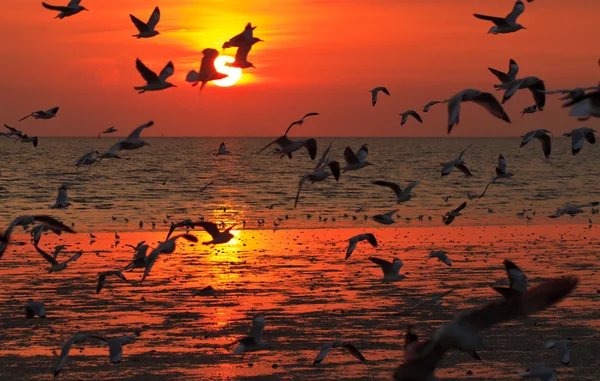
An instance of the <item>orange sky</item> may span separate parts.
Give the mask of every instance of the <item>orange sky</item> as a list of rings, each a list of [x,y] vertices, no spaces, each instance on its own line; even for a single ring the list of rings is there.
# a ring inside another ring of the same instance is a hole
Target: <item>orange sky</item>
[[[600,33],[600,0],[540,0],[528,4],[519,21],[528,29],[509,35],[486,35],[491,24],[473,17],[472,12],[503,16],[513,8],[513,0],[347,0],[287,0],[283,1],[191,0],[146,1],[82,0],[82,4],[91,10],[63,20],[54,19],[55,13],[44,9],[38,0],[0,0],[3,11],[0,83],[4,86],[0,95],[0,122],[15,125],[32,135],[91,136],[112,125],[125,132],[150,119],[156,122],[148,136],[270,136],[282,134],[289,123],[310,111],[322,113],[295,131],[294,135],[335,136],[445,136],[447,111],[444,105],[422,115],[426,124],[420,125],[412,120],[401,128],[399,113],[410,108],[420,112],[427,101],[447,97],[467,87],[490,91],[495,81],[487,66],[506,71],[510,57],[520,64],[520,76],[535,75],[545,80],[548,89],[595,85],[599,78],[597,37]],[[520,118],[519,110],[534,103],[530,93],[522,90],[505,106],[513,121],[511,126],[491,117],[475,105],[464,106],[460,124],[451,136],[516,136],[535,128],[548,128],[556,134],[581,126],[600,127],[595,120],[582,124],[569,117],[554,95],[550,97],[544,112]],[[241,31],[248,20],[258,27],[254,34],[266,41],[255,45],[249,58],[257,68],[245,70],[243,81],[228,89],[209,84],[201,94],[184,81],[187,71],[198,67],[202,48],[220,48],[223,42]],[[175,63],[174,89],[138,95],[132,86],[144,84],[135,67],[136,56],[158,72],[170,59]],[[129,12],[146,21],[155,5],[160,5],[162,16],[157,28],[162,34],[146,41],[131,37],[136,31],[129,18]],[[62,107],[57,118],[47,121],[37,120],[15,121],[32,111],[56,106]],[[369,90],[376,86],[387,86],[393,96],[382,96],[376,108],[371,107]],[[54,5],[69,0],[47,0]]]

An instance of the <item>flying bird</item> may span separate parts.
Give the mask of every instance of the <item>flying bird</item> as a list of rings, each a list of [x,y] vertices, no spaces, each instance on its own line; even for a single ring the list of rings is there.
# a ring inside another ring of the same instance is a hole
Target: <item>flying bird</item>
[[[595,91],[576,98],[571,100],[562,106],[565,107],[572,107],[569,115],[577,117],[581,121],[589,119],[591,117],[600,118],[600,91]]]
[[[487,185],[483,192],[482,193],[478,198],[478,199],[482,198],[485,194],[490,185],[499,179],[512,177],[515,174],[506,172],[507,164],[506,160],[502,154],[500,154],[498,158],[498,163],[496,169],[496,174]]]
[[[562,136],[571,137],[571,141],[572,155],[576,155],[580,152],[584,145],[585,141],[591,144],[595,144],[596,141],[594,133],[597,131],[587,127],[580,127],[582,128],[577,128],[565,133]]]
[[[23,132],[6,124],[4,124],[4,127],[8,129],[10,131],[7,133],[3,133],[7,135],[4,135],[8,137],[12,136],[16,136],[19,137],[23,135]]]
[[[108,128],[105,130],[101,132],[104,134],[109,134],[119,131],[113,126]]]
[[[49,208],[52,209],[59,209],[66,208],[72,204],[67,201],[67,188],[64,184],[58,189],[58,193],[55,204],[50,206]]]
[[[531,76],[509,82],[503,83],[500,88],[506,90],[503,96],[502,104],[506,103],[519,89],[528,89],[532,94],[538,111],[543,111],[546,102],[545,85],[544,81],[536,77]]]
[[[60,6],[52,5],[42,2],[43,7],[47,9],[60,12],[55,18],[62,19],[66,17],[72,16],[82,11],[88,11],[88,9],[80,5],[81,0],[70,0],[67,6]]]
[[[461,102],[473,102],[483,107],[491,114],[497,118],[501,119],[510,124],[510,119],[497,99],[490,93],[480,91],[472,89],[467,89],[456,94],[448,100],[448,134],[450,134],[454,126],[459,125]]]
[[[420,179],[416,181],[411,183],[403,190],[398,184],[386,181],[373,181],[372,184],[387,187],[393,190],[397,197],[397,202],[400,203],[408,201],[412,198],[412,190],[420,183]]]
[[[528,285],[528,281],[526,276],[522,270],[516,265],[512,261],[505,259],[503,263],[506,271],[507,276],[509,280],[509,287],[502,287],[492,286],[493,289],[500,294],[506,299],[513,297],[517,297],[523,293],[527,291]]]
[[[381,224],[388,225],[394,224],[396,222],[393,218],[394,214],[398,212],[398,210],[393,210],[382,214],[378,214],[373,216],[372,219],[377,222]]]
[[[448,212],[443,216],[443,220],[445,224],[446,225],[450,225],[456,217],[463,215],[460,212],[467,206],[467,202],[465,201],[459,206],[453,210],[452,210]]]
[[[531,140],[535,138],[540,140],[544,154],[547,159],[550,157],[552,144],[551,143],[550,131],[545,129],[537,129],[532,131],[531,131],[526,134],[522,137],[522,141],[520,147],[527,145]]]
[[[150,121],[143,124],[135,129],[124,139],[118,142],[109,149],[107,153],[112,153],[113,155],[122,150],[135,150],[141,148],[145,146],[149,146],[150,144],[140,139],[141,134],[145,129],[150,127],[154,125],[154,121]]]
[[[49,216],[43,215],[23,215],[14,219],[4,232],[5,233],[0,233],[0,257],[1,259],[8,246],[12,233],[17,226],[21,226],[25,229],[36,222],[46,226],[55,234],[59,235],[63,232],[72,233],[76,232],[61,222]]]
[[[192,70],[188,73],[186,77],[186,81],[192,83],[192,86],[196,86],[200,83],[202,83],[200,90],[202,90],[206,84],[211,81],[222,79],[228,77],[228,74],[219,73],[216,69],[214,63],[215,59],[218,57],[219,53],[216,49],[208,48],[202,51],[203,57],[201,62],[199,71]]]
[[[489,67],[488,70],[493,74],[500,80],[501,84],[499,85],[494,85],[495,88],[500,89],[502,84],[511,82],[515,80],[517,75],[519,71],[519,67],[517,63],[512,59],[510,59],[509,64],[509,69],[507,73],[502,72],[496,69]]]
[[[233,354],[237,355],[242,354],[247,352],[251,352],[270,349],[273,347],[271,345],[262,341],[262,335],[266,324],[265,317],[261,315],[254,317],[252,321],[252,326],[249,335],[233,342],[229,346],[236,344],[238,344],[236,348],[234,349]]]
[[[417,120],[418,122],[423,123],[423,121],[420,115],[414,110],[409,110],[400,114],[402,117],[401,122],[401,126],[402,126],[408,121],[408,117],[410,116]]]
[[[303,147],[307,150],[310,156],[311,160],[315,159],[317,152],[317,143],[316,139],[312,138],[304,140],[290,140],[287,135],[283,135],[270,143],[256,153],[259,154],[272,145],[275,144],[279,147],[268,153],[278,154],[281,158],[287,155],[291,159],[293,153],[299,150]]]
[[[191,242],[198,242],[197,237],[189,234],[184,234],[175,236],[161,243],[147,256],[145,269],[141,281],[143,282],[149,274],[157,259],[160,254],[170,254],[174,252],[176,248],[176,243],[179,238],[184,239]]]
[[[348,241],[349,244],[346,253],[345,259],[348,260],[356,248],[359,242],[366,241],[371,244],[372,247],[377,247],[378,245],[376,238],[373,233],[363,233],[365,234],[360,234],[350,238]]]
[[[230,63],[226,63],[226,66],[234,67],[243,69],[248,68],[255,68],[252,62],[248,62],[248,56],[252,47],[255,43],[264,41],[255,37],[252,41],[241,43],[236,52],[234,62]]]
[[[257,27],[252,25],[251,23],[247,23],[244,30],[240,33],[232,38],[228,41],[223,44],[222,49],[225,49],[233,47],[240,47],[245,44],[263,41],[253,36],[253,32]]]
[[[382,92],[387,95],[390,96],[390,92],[388,91],[386,87],[377,87],[369,91],[372,93],[372,105],[373,107],[376,105],[378,97],[378,93],[381,92]]]
[[[98,281],[96,289],[96,295],[100,292],[104,285],[106,277],[109,276],[113,276],[117,277],[126,282],[128,281],[121,271],[116,270],[112,270],[110,271],[106,271],[98,273]]]
[[[426,113],[428,112],[431,107],[438,104],[444,103],[447,101],[440,101],[434,100],[436,101],[431,101],[426,104],[423,109],[423,112]]]
[[[215,155],[215,156],[226,155],[230,155],[231,153],[232,152],[228,151],[224,142],[221,142],[221,143],[217,152]]]
[[[77,169],[82,166],[89,166],[94,164],[98,162],[99,160],[98,155],[101,153],[97,150],[87,153],[73,163],[76,167]]]
[[[151,15],[147,23],[145,23],[133,15],[129,14],[131,19],[138,31],[138,35],[133,35],[133,37],[142,38],[151,38],[161,33],[155,30],[155,29],[160,19],[160,10],[158,6],[156,6]]]
[[[63,262],[59,262],[52,256],[48,254],[36,245],[34,245],[36,251],[52,266],[48,270],[49,273],[61,271],[67,268],[68,264],[78,259],[83,255],[83,251],[79,251],[69,258]]]
[[[442,177],[447,176],[451,173],[454,168],[457,168],[467,176],[472,176],[470,170],[466,166],[466,164],[463,158],[464,153],[473,145],[469,145],[466,149],[463,150],[457,158],[444,163],[440,163],[440,166],[442,166],[441,175]]]
[[[524,12],[525,8],[524,4],[521,0],[517,0],[514,6],[512,11],[505,17],[500,17],[490,16],[478,14],[473,14],[476,18],[488,21],[491,21],[494,25],[488,32],[488,34],[500,34],[511,33],[516,32],[522,29],[526,29],[524,26],[516,22],[519,16]]]
[[[581,88],[581,87],[570,89],[555,90],[547,91],[542,91],[547,95],[560,94],[565,95],[558,100],[575,100],[585,96],[586,92],[590,90],[600,90],[600,86],[596,86],[592,87]]]
[[[526,114],[532,114],[537,112],[538,110],[537,105],[534,105],[526,107],[521,111],[521,115],[522,117]]]
[[[344,151],[344,158],[346,163],[343,169],[343,172],[354,170],[358,170],[363,168],[367,166],[374,165],[366,160],[368,153],[368,148],[366,144],[363,144],[360,148],[355,154],[351,148],[352,147],[347,146]]]
[[[331,350],[335,348],[342,348],[348,351],[352,356],[361,361],[367,361],[357,348],[353,345],[345,342],[341,340],[336,340],[329,343],[323,346],[323,347],[313,362],[313,365],[316,365],[322,362]]]
[[[302,125],[304,122],[305,118],[312,116],[317,116],[320,114],[316,112],[311,112],[306,114],[302,117],[302,118],[291,123],[287,129],[284,135],[287,135],[291,128],[296,125]]]
[[[23,121],[29,117],[33,117],[35,119],[49,119],[54,118],[59,110],[59,107],[54,107],[50,109],[45,111],[41,110],[35,111],[28,115],[20,119],[19,120],[19,121]]]
[[[433,251],[429,253],[427,260],[434,258],[438,259],[439,262],[442,262],[451,268],[452,264],[450,258],[448,257],[446,252],[441,250],[439,251]]]
[[[381,269],[383,273],[383,281],[389,282],[390,281],[396,281],[404,279],[407,276],[399,274],[400,271],[403,266],[403,261],[397,258],[393,258],[392,262],[375,257],[369,257],[368,259],[372,262],[378,265]]]
[[[212,240],[201,243],[204,245],[211,245],[224,244],[230,241],[234,237],[230,231],[237,225],[233,225],[222,231],[219,230],[217,224],[210,222],[201,221],[199,222],[195,222],[193,226],[198,226],[203,228],[207,233],[211,235]]]
[[[297,194],[295,199],[294,208],[296,208],[298,203],[299,197],[303,186],[306,181],[310,181],[312,183],[324,181],[332,175],[336,181],[339,181],[340,175],[340,166],[339,162],[335,161],[331,161],[324,164],[317,168],[312,172],[304,175],[299,182]]]
[[[15,141],[15,143],[20,141],[22,143],[33,143],[31,144],[35,147],[34,148],[38,146],[38,136],[30,137],[26,134],[22,134],[22,135],[18,137]]]
[[[158,75],[147,67],[138,57],[136,60],[136,67],[141,76],[146,82],[146,84],[142,86],[135,86],[134,89],[138,91],[139,95],[147,91],[158,91],[177,86],[174,85],[166,80],[174,74],[174,66],[171,60],[162,70],[159,75]]]

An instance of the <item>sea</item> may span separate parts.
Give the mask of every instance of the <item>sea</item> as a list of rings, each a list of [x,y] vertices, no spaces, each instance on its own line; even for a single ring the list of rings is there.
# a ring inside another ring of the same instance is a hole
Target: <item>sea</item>
[[[41,138],[37,148],[5,138],[0,139],[0,220],[5,226],[18,215],[43,213],[57,217],[81,232],[154,230],[167,228],[170,222],[189,218],[263,229],[355,228],[384,227],[371,219],[373,215],[395,210],[397,223],[388,227],[443,226],[442,215],[467,200],[467,208],[452,224],[459,226],[582,223],[593,217],[590,207],[575,217],[548,218],[558,208],[600,201],[600,147],[586,143],[578,156],[571,155],[570,138],[554,137],[551,159],[544,158],[539,140],[520,147],[520,138],[318,138],[318,157],[331,142],[330,159],[343,162],[343,151],[347,145],[356,151],[365,143],[369,150],[368,160],[373,165],[357,171],[345,172],[337,182],[332,177],[315,184],[305,182],[296,210],[294,204],[300,178],[313,170],[317,160],[311,160],[305,149],[295,153],[292,159],[256,153],[273,139],[266,138],[145,138],[152,145],[133,151],[123,152],[123,159],[104,160],[98,165],[76,168],[73,162],[87,152],[107,149],[119,139],[115,137],[91,138]],[[398,205],[393,190],[371,184],[377,180],[393,181],[404,187],[414,180],[420,180],[411,200]],[[500,154],[506,158],[512,178],[499,180],[491,185],[484,198],[470,200],[468,196],[480,195],[492,177]],[[457,170],[442,178],[440,163],[454,159],[470,145],[463,158],[474,176],[468,177]],[[71,206],[65,209],[48,209],[56,200],[58,187],[66,185]],[[214,156],[221,142],[225,143],[231,155]],[[201,192],[202,187],[212,181],[212,185]]]

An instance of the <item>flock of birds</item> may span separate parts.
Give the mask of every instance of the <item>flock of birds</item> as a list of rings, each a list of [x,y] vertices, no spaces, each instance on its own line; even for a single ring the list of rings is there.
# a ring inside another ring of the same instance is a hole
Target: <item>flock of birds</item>
[[[504,299],[492,302],[480,309],[459,315],[451,322],[444,324],[427,341],[421,341],[410,326],[406,332],[404,361],[394,373],[394,379],[404,381],[419,381],[432,380],[435,369],[447,351],[454,349],[467,352],[479,359],[476,351],[481,345],[480,330],[508,321],[523,318],[554,305],[570,293],[577,285],[577,278],[568,277],[546,281],[529,289],[526,276],[515,264],[507,260],[504,264],[510,281],[509,288],[495,287]],[[446,103],[448,107],[448,135],[459,124],[462,103],[473,102],[483,107],[493,116],[510,124],[510,119],[502,106],[520,89],[529,89],[535,104],[524,108],[521,115],[544,111],[547,94],[561,93],[566,107],[572,108],[570,114],[582,120],[600,116],[600,86],[547,92],[544,80],[534,77],[518,78],[519,66],[511,59],[507,73],[489,68],[500,82],[493,87],[505,91],[501,102],[491,93],[468,88],[444,100],[430,102],[422,109],[425,114],[435,105]],[[97,293],[101,292],[108,276],[130,282],[123,274],[124,270],[144,269],[140,284],[148,278],[160,255],[174,253],[178,241],[198,242],[198,238],[187,231],[198,227],[204,229],[212,238],[205,245],[225,244],[233,238],[231,231],[235,225],[226,228],[215,223],[188,219],[173,223],[165,240],[153,249],[143,241],[131,248],[136,252],[134,258],[124,269],[105,271],[98,274]],[[72,228],[52,217],[44,215],[26,215],[15,218],[0,236],[0,259],[8,248],[14,228],[31,229],[35,249],[50,265],[48,272],[62,271],[83,255],[80,251],[61,263],[56,259],[65,246],[57,246],[51,255],[41,249],[39,243],[43,233],[49,231],[58,234],[75,232]],[[344,165],[329,158],[331,143],[322,154],[313,171],[301,177],[294,206],[298,205],[304,184],[324,181],[331,177],[337,181],[343,172],[360,170],[372,164],[367,161],[368,147],[364,144],[356,153],[348,146],[344,152]],[[120,140],[105,152],[95,151],[87,153],[75,161],[76,168],[97,165],[107,159],[120,159],[122,151],[134,151],[150,144],[141,139],[141,134],[155,123],[150,121],[133,130],[125,139]],[[94,340],[103,342],[108,346],[110,361],[121,361],[124,346],[135,341],[140,332],[131,335],[109,338],[94,334],[76,333],[65,342],[53,373],[56,377],[65,366],[71,346]],[[315,117],[320,113],[312,112],[290,124],[282,135],[256,153],[261,153],[274,146],[267,154],[292,159],[295,152],[305,149],[313,161],[317,156],[317,140],[313,138],[298,140],[291,139],[288,134],[294,126],[302,126],[308,118]],[[256,27],[248,23],[243,31],[223,44],[222,49],[237,47],[235,61],[229,65],[245,69],[255,66],[247,59],[253,44],[263,41],[252,34]],[[215,48],[204,49],[200,69],[189,71],[186,80],[201,89],[209,82],[226,77],[215,69],[214,62],[219,53]],[[162,90],[176,86],[166,80],[174,73],[174,65],[170,61],[158,75],[137,59],[136,66],[146,84],[134,88],[141,93]],[[271,345],[261,340],[266,323],[264,316],[255,316],[248,336],[235,341],[234,354],[270,349]],[[512,11],[504,18],[475,14],[476,18],[494,22],[489,34],[513,33],[525,28],[516,21],[526,8],[522,0],[517,0]],[[157,6],[146,23],[131,14],[131,19],[137,30],[136,38],[152,38],[161,33],[156,28],[160,19],[160,11]],[[594,129],[579,126],[564,135],[571,137],[573,155],[579,154],[586,141],[595,144]],[[386,281],[400,280],[403,261],[397,258],[389,261],[369,256],[371,261],[380,266]],[[404,187],[387,180],[377,180],[374,185],[392,189],[399,204],[410,201],[413,190],[421,181],[413,182]],[[551,156],[552,138],[549,130],[539,129],[522,136],[521,148],[535,139],[540,140],[545,158]],[[328,353],[335,348],[344,348],[362,362],[365,358],[355,346],[340,340],[326,344],[314,360],[315,365],[323,361]],[[79,0],[72,0],[65,7],[42,3],[45,8],[58,12],[56,17],[62,19],[87,10]],[[467,176],[471,174],[463,158],[469,146],[458,157],[441,164],[441,176],[449,176],[455,168]],[[497,181],[515,175],[508,172],[506,159],[500,153],[495,175],[478,198],[484,197],[489,187]],[[17,128],[6,125],[8,132],[1,132],[2,136],[38,146],[38,138],[29,136]],[[346,259],[350,257],[360,242],[365,241],[376,247],[377,239],[371,232],[349,238]],[[554,380],[554,371],[537,365],[520,375],[547,381]],[[43,302],[32,301],[25,305],[26,318],[46,317]],[[548,348],[557,348],[562,362],[566,364],[570,361],[567,340],[548,343]],[[46,111],[38,110],[22,118],[49,119],[56,117],[60,107],[54,107]],[[445,225],[451,224],[467,206],[466,201],[442,216]],[[401,126],[412,120],[423,124],[423,117],[413,109],[401,113]],[[62,185],[52,209],[69,207],[66,187]],[[551,217],[579,214],[582,207],[599,205],[594,203],[560,209]],[[396,210],[373,216],[373,220],[385,225],[393,225]],[[387,87],[379,86],[371,90],[372,105],[376,106],[379,94],[391,95]],[[451,260],[444,251],[434,251],[429,256],[451,267]],[[223,142],[214,156],[231,154]],[[118,131],[112,127],[101,132],[108,135]],[[176,229],[188,229],[184,234],[173,235]],[[210,293],[210,288],[200,291]]]

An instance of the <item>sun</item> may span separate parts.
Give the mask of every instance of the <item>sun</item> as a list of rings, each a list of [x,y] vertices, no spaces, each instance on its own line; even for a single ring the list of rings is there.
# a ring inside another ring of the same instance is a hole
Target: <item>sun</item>
[[[223,87],[227,87],[232,86],[240,80],[242,75],[242,69],[228,66],[226,66],[226,63],[232,63],[236,60],[230,56],[221,55],[216,58],[214,62],[215,67],[217,72],[228,75],[228,77],[218,80],[213,81],[214,84]]]

